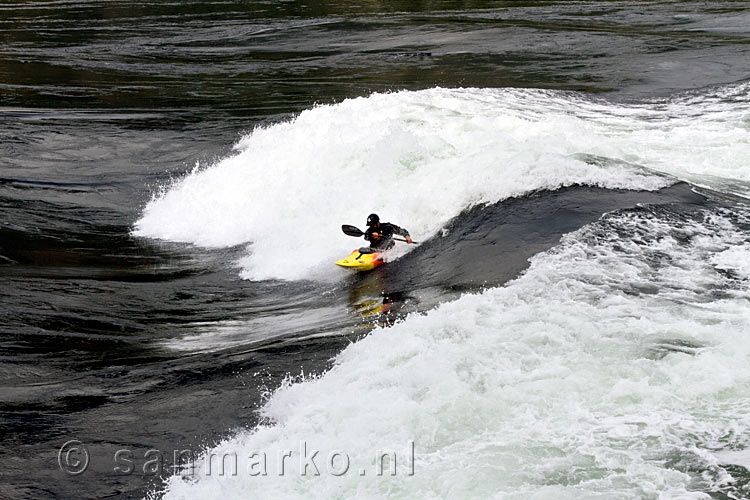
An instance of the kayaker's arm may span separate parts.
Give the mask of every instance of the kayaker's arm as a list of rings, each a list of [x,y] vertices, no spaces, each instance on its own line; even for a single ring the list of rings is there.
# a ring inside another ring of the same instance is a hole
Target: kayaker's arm
[[[406,242],[410,244],[414,242],[413,241],[410,236],[409,232],[405,229],[395,225],[393,225],[394,232],[399,235],[405,237]]]

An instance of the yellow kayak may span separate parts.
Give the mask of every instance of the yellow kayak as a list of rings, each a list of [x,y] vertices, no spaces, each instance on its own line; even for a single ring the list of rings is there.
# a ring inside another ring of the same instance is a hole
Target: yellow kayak
[[[371,270],[383,264],[383,252],[375,252],[367,247],[361,247],[363,248],[356,249],[347,257],[336,261],[335,264],[342,267],[359,271],[366,271]]]

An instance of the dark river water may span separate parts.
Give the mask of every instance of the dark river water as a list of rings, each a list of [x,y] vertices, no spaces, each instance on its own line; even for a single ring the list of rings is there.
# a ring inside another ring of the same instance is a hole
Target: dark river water
[[[748,243],[750,180],[750,7],[744,2],[233,1],[57,1],[4,1],[0,7],[0,313],[0,498],[14,499],[91,498],[351,498],[749,498],[750,437],[750,355],[743,346],[750,323],[750,247]],[[415,481],[379,483],[327,477],[305,484],[204,477],[194,483],[173,476],[174,450],[188,450],[193,458],[219,443],[276,449],[282,438],[264,436],[259,423],[287,436],[339,435],[341,448],[366,449],[346,428],[385,447],[406,428],[417,444]],[[370,274],[348,274],[331,264],[362,243],[339,234],[340,224],[358,224],[375,210],[410,230],[419,246]],[[382,354],[401,345],[429,355],[431,364],[408,366],[408,356]],[[399,405],[382,428],[362,415],[397,401]],[[349,392],[359,373],[349,365],[383,374]],[[587,329],[617,333],[618,344],[601,344]],[[495,437],[491,429],[526,437],[516,445]],[[135,467],[124,474],[116,454],[124,449]],[[567,383],[546,394],[530,380]],[[293,419],[313,421],[316,410],[322,426],[307,430]],[[452,484],[444,479],[465,468],[470,474]],[[518,347],[543,334],[550,338],[527,349]],[[452,349],[438,350],[435,338],[450,338]],[[503,413],[514,406],[526,412],[526,420]],[[69,454],[60,448],[73,439],[83,444]],[[492,392],[515,384],[520,393]]]

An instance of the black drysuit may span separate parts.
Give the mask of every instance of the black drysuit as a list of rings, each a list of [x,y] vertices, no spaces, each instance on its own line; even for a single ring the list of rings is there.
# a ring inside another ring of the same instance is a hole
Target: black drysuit
[[[400,227],[390,223],[380,223],[377,227],[373,226],[368,227],[363,238],[370,242],[370,248],[381,251],[387,250],[393,247],[395,243],[393,239],[394,233],[404,237],[409,236],[409,232],[406,230]],[[379,237],[374,236],[374,233],[379,233]]]

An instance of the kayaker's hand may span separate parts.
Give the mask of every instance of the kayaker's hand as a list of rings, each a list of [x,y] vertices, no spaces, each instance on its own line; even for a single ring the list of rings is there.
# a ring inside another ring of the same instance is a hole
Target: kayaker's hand
[[[413,242],[413,241],[409,235],[405,236],[406,241],[408,244],[412,244]]]
[[[372,232],[371,235],[372,237],[376,238],[380,238],[380,234],[376,232]]]

